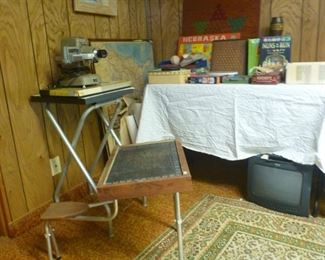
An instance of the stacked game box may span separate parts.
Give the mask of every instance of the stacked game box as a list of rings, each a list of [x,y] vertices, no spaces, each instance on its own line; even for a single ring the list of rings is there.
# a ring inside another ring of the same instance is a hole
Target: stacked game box
[[[286,65],[290,62],[291,58],[291,35],[286,35],[284,36],[270,36],[262,37],[260,41],[260,60],[259,64],[264,67],[269,68],[275,71],[283,71]]]
[[[260,57],[260,39],[258,38],[254,38],[252,39],[248,39],[247,54],[247,73],[248,75],[252,75],[254,72],[254,68],[259,65]]]
[[[203,54],[208,62],[208,68],[211,60],[212,48],[212,42],[214,41],[231,40],[236,39],[240,39],[240,33],[218,33],[216,34],[206,34],[202,35],[184,36],[179,37],[178,44],[178,56],[181,56],[180,57],[185,54],[199,54],[197,53]]]

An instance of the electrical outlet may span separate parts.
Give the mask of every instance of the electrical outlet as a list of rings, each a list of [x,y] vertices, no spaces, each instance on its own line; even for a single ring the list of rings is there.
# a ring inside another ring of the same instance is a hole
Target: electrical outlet
[[[52,176],[56,176],[55,175],[60,173],[62,171],[61,169],[61,165],[59,156],[57,156],[53,158],[50,158],[50,165]]]

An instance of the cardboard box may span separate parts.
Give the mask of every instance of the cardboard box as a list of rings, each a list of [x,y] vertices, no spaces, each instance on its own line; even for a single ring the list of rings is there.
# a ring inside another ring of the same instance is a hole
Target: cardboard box
[[[277,84],[281,82],[281,74],[279,73],[270,73],[266,74],[262,74],[258,75],[256,74],[251,77],[251,84]]]
[[[183,36],[179,37],[178,44],[178,56],[181,56],[180,57],[184,54],[199,54],[197,53],[203,54],[206,59],[208,62],[208,67],[210,66],[212,49],[212,42],[214,41],[218,41],[234,39],[240,39],[240,33],[218,33],[214,34],[195,35],[191,36]]]
[[[325,62],[295,62],[293,63],[289,63],[286,67],[286,83],[289,84],[325,84]]]
[[[235,71],[239,73],[237,74],[245,75],[247,70],[246,68],[247,62],[247,40],[226,40],[222,41],[213,41],[213,47],[211,65],[211,71]]]
[[[260,43],[260,39],[258,38],[254,38],[256,39],[248,39],[247,61],[247,73],[248,75],[252,75],[254,72],[254,67],[258,66],[259,65],[260,53],[259,47]]]
[[[272,69],[275,71],[283,71],[288,62],[290,62],[291,58],[291,36],[287,35],[288,36],[270,36],[262,37],[260,43],[260,60],[259,64],[264,67]]]
[[[151,84],[184,84],[188,81],[187,80],[191,73],[191,70],[183,69],[185,70],[167,71],[162,71],[160,70],[156,71],[152,71],[148,73],[148,83]]]
[[[250,77],[246,75],[235,75],[233,76],[223,76],[222,79],[222,83],[227,84],[249,84],[250,82]]]
[[[220,82],[220,77],[212,76],[208,75],[191,75],[188,79],[188,83],[191,84],[219,84]]]

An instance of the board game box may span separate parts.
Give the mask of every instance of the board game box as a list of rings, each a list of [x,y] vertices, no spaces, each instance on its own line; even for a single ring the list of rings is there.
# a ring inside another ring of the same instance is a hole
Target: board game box
[[[291,61],[291,38],[290,34],[285,36],[270,36],[262,37],[260,43],[260,60],[259,65],[269,68],[275,71],[283,71],[285,66]]]
[[[206,34],[202,35],[184,36],[179,37],[178,44],[178,56],[181,56],[180,57],[184,54],[195,54],[202,53],[208,62],[208,67],[210,67],[211,58],[212,50],[212,42],[214,41],[218,41],[236,39],[240,39],[240,33],[220,33],[218,34]]]
[[[254,68],[259,65],[260,55],[260,50],[259,48],[260,44],[260,40],[259,38],[255,38],[253,39],[248,39],[247,60],[247,73],[248,75],[252,75],[254,72]]]
[[[247,71],[246,67],[247,65],[247,40],[227,40],[223,41],[213,41],[213,49],[211,61],[211,71],[234,71],[241,75],[245,75]]]

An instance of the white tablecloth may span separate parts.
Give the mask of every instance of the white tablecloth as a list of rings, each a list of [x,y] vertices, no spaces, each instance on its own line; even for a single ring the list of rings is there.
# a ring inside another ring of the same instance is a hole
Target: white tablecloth
[[[173,138],[179,138],[182,142],[183,146],[192,150],[214,155],[229,160],[235,160],[244,159],[259,154],[272,153],[303,164],[316,164],[323,172],[325,168],[325,85],[253,85],[239,84],[205,85],[154,84],[146,86],[141,118],[137,138],[137,142],[155,141]]]

